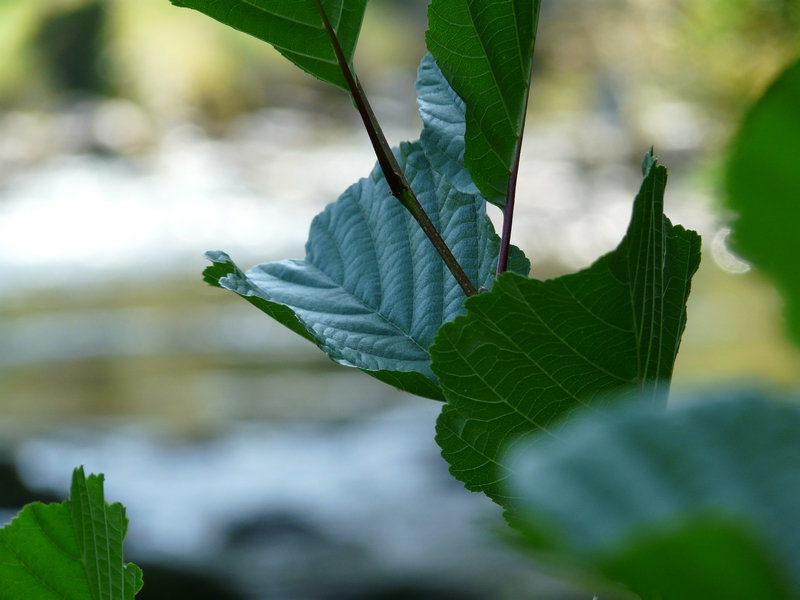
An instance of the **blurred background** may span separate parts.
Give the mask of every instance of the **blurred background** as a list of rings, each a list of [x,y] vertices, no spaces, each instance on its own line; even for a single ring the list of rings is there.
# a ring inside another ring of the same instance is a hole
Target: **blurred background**
[[[438,403],[411,397],[328,361],[323,354],[230,293],[207,287],[200,278],[205,250],[224,249],[241,265],[301,256],[312,217],[372,167],[375,155],[346,96],[297,70],[268,46],[164,0],[0,0],[0,293],[0,522],[31,498],[62,499],[74,466],[106,474],[107,498],[125,502],[131,520],[128,556],[144,566],[146,585],[139,598],[353,599],[392,598],[592,598],[518,556],[502,541],[500,513],[486,498],[465,492],[448,474],[432,438]],[[796,387],[800,378],[800,357],[782,334],[780,298],[768,283],[726,248],[728,216],[721,208],[720,166],[741,114],[800,48],[800,0],[544,0],[536,48],[533,93],[526,130],[514,240],[534,260],[534,276],[545,278],[586,266],[617,244],[627,225],[642,156],[651,144],[669,171],[667,215],[704,235],[703,262],[694,281],[687,328],[675,370],[674,397],[721,382]],[[426,0],[372,0],[368,6],[355,64],[391,144],[419,137],[413,84],[417,64],[425,52]]]

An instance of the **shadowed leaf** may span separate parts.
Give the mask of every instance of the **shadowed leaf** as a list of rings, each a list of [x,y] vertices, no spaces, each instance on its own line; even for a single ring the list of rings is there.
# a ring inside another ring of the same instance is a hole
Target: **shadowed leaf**
[[[517,147],[521,142],[531,74],[531,64],[539,10],[540,0],[504,0],[489,2],[478,0],[432,0],[428,12],[429,29],[426,36],[427,46],[453,89],[466,102],[466,147],[465,162],[477,186],[491,203],[504,207],[508,183]]]
[[[294,0],[290,2],[277,2],[273,0],[170,0],[174,5],[194,9],[236,29],[267,42],[293,63],[317,78],[348,91],[348,87],[338,65],[331,42],[325,30],[316,0]],[[351,66],[362,22],[367,0],[323,0],[322,4],[333,26],[346,57]]]
[[[700,262],[700,240],[696,233],[674,225],[662,214],[667,171],[648,153],[643,166],[645,177],[635,201],[628,232],[618,247],[583,271],[546,281],[526,279],[514,274],[501,275],[490,292],[470,298],[466,303],[467,314],[442,327],[431,350],[434,371],[448,400],[437,422],[437,439],[453,475],[473,491],[483,491],[499,503],[505,503],[503,483],[509,472],[502,458],[509,444],[528,433],[558,434],[562,421],[572,412],[583,407],[599,409],[628,395],[654,405],[663,405],[686,318],[685,308],[692,276]]]

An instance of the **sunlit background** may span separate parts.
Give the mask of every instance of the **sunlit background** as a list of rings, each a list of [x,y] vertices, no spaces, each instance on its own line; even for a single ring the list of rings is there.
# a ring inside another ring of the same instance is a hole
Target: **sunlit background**
[[[164,0],[0,0],[0,387],[0,521],[33,497],[63,497],[74,465],[106,474],[108,496],[129,506],[129,556],[146,567],[143,598],[350,599],[405,598],[587,598],[586,591],[570,590],[503,544],[497,507],[450,480],[432,437],[439,404],[398,393],[363,374],[344,369],[237,297],[202,283],[203,251],[223,248],[241,265],[301,256],[312,217],[373,166],[374,156],[347,96],[304,75],[266,45]],[[536,50],[533,94],[526,131],[514,240],[534,261],[534,276],[544,278],[580,268],[615,246],[626,228],[643,153],[651,146],[671,171],[666,208],[671,219],[703,234],[703,262],[693,284],[688,325],[675,371],[674,395],[724,381],[737,385],[760,380],[791,388],[800,380],[800,357],[783,336],[780,299],[768,283],[726,248],[729,217],[721,209],[720,173],[727,145],[744,110],[800,48],[800,2],[792,0],[544,0]],[[424,48],[425,0],[371,0],[356,56],[356,68],[392,144],[419,136],[413,82]]]

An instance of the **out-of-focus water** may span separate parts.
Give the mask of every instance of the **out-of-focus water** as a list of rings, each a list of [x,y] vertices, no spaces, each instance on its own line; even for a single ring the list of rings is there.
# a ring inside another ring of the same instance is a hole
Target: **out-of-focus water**
[[[579,597],[533,572],[488,532],[501,523],[496,507],[450,479],[432,439],[438,404],[404,395],[360,373],[333,365],[318,351],[231,294],[205,286],[200,279],[205,249],[226,249],[241,265],[302,255],[309,221],[353,181],[367,174],[375,161],[364,134],[341,129],[322,118],[280,109],[248,116],[224,138],[216,139],[188,124],[173,127],[147,154],[117,153],[113,138],[90,135],[76,153],[18,148],[0,169],[0,363],[2,444],[32,489],[65,492],[71,468],[83,463],[89,472],[106,472],[108,497],[129,506],[131,552],[144,560],[165,560],[216,573],[250,598],[316,598],[319,586],[374,585],[377,580],[442,582],[496,598]],[[514,239],[533,259],[535,276],[583,267],[617,244],[626,227],[640,176],[634,150],[614,123],[587,119],[557,124],[532,123],[527,130]],[[679,178],[669,189],[669,217],[712,238],[722,228],[705,199]],[[742,269],[721,243],[705,253],[730,270]],[[389,130],[393,142],[417,137],[412,124]],[[90,125],[98,114],[90,111],[82,116]],[[19,117],[4,122],[20,128]]]
[[[368,589],[377,581],[403,581],[417,585],[446,583],[481,597],[513,598],[548,589],[562,598],[574,597],[540,574],[535,578],[526,562],[501,544],[491,531],[501,523],[499,509],[482,496],[469,494],[450,478],[431,437],[438,405],[422,401],[411,403],[400,401],[397,407],[347,423],[264,423],[231,425],[219,434],[202,441],[180,441],[139,428],[73,429],[20,444],[15,457],[30,486],[64,493],[72,465],[83,464],[88,472],[105,472],[107,498],[124,501],[131,521],[127,551],[132,559],[201,565],[251,598],[303,598],[342,588]]]
[[[6,168],[0,168],[0,306],[4,346],[11,349],[0,356],[5,402],[4,420],[20,417],[10,428],[63,419],[111,415],[164,418],[180,426],[213,427],[217,419],[332,414],[351,401],[356,411],[369,404],[361,393],[345,393],[339,402],[328,392],[350,387],[321,383],[355,376],[339,374],[321,354],[232,295],[203,285],[204,250],[225,249],[242,265],[301,256],[310,220],[352,183],[372,169],[375,160],[365,134],[347,129],[324,116],[275,108],[241,118],[225,137],[212,139],[200,128],[185,123],[168,129],[148,153],[123,153],[136,135],[112,133],[131,118],[132,107],[111,110],[102,103],[51,118],[49,125],[17,113],[4,118],[6,134],[20,136],[20,148],[4,148]],[[527,252],[539,277],[585,266],[617,244],[627,226],[632,198],[639,184],[638,162],[620,127],[597,117],[530,125],[521,170],[514,242]],[[707,200],[678,183],[669,196],[668,208],[672,218],[705,233],[718,229]],[[417,137],[414,122],[390,120],[389,137],[394,142]],[[313,374],[293,383],[298,368]]]
[[[61,285],[73,288],[94,280],[150,279],[195,273],[205,249],[223,248],[245,260],[261,261],[300,255],[311,218],[355,181],[369,173],[375,161],[365,134],[339,126],[324,117],[276,108],[242,118],[224,139],[211,139],[201,128],[187,124],[170,127],[148,154],[114,155],[133,134],[118,139],[110,134],[132,118],[125,110],[111,120],[103,103],[43,125],[30,115],[6,115],[4,137],[19,136],[20,149],[7,142],[0,160],[0,266],[8,276],[0,288],[0,298]],[[581,117],[559,123],[532,123],[525,141],[514,241],[544,264],[555,263],[571,268],[583,267],[617,244],[627,225],[632,198],[640,182],[637,153],[619,126],[598,117]],[[709,199],[685,187],[670,191],[668,209],[675,218],[701,231],[714,230],[716,219],[710,214]],[[393,143],[418,137],[415,123],[402,122],[388,132]],[[688,150],[676,142],[665,146],[672,153]],[[53,143],[55,152],[45,151]]]

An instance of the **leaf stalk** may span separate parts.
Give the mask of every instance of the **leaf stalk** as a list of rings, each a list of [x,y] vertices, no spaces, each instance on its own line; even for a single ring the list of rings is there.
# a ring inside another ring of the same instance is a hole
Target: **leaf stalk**
[[[528,79],[528,85],[522,107],[522,112],[513,165],[509,177],[505,204],[503,211],[503,225],[496,273],[499,275],[507,270],[516,194],[518,174],[519,170],[523,136],[525,127],[528,103],[533,74],[533,54],[539,17],[541,2],[534,2],[533,44],[531,48],[531,61]]]
[[[350,68],[332,25],[320,0],[316,0],[326,31],[330,39],[341,71],[350,90],[351,95],[369,136],[379,164],[389,186],[391,194],[407,209],[426,235],[459,285],[467,296],[477,295],[477,290],[435,227],[414,193],[391,149],[363,90],[355,75]]]

